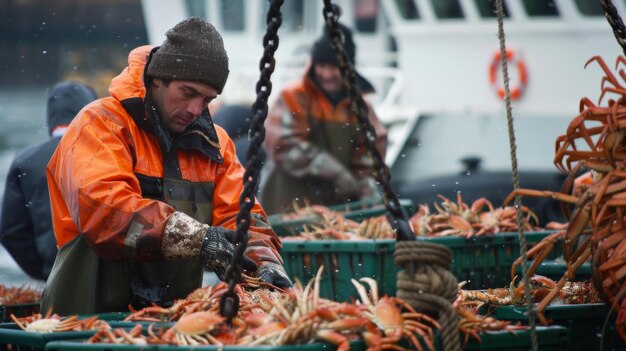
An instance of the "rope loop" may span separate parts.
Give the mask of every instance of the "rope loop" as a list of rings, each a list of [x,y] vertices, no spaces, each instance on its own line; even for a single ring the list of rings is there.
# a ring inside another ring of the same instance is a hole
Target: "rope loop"
[[[445,246],[419,240],[414,241],[407,241],[397,242],[394,253],[394,263],[401,268],[397,275],[397,296],[405,301],[415,309],[432,315],[437,318],[441,327],[441,338],[444,350],[457,351],[462,350],[459,331],[459,317],[451,304],[456,299],[458,288],[456,277],[449,270],[452,258],[452,250]]]

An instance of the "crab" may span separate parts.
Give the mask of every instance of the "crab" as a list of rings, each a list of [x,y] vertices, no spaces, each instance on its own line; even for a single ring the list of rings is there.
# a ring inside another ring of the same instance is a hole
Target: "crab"
[[[423,350],[422,344],[416,335],[422,339],[429,350],[435,351],[433,329],[440,329],[439,324],[429,316],[418,312],[406,302],[398,298],[385,296],[379,298],[377,283],[373,278],[361,278],[360,280],[370,286],[371,299],[368,295],[365,286],[353,279],[351,280],[358,292],[364,310],[364,314],[370,324],[370,328],[363,334],[366,344],[373,350],[393,349],[402,350],[396,343],[405,338],[409,340],[410,344],[419,350]]]
[[[28,317],[18,318],[11,314],[10,317],[21,330],[43,333],[61,332],[70,331],[79,331],[103,328],[110,328],[105,321],[98,320],[98,316],[94,316],[79,320],[77,315],[75,315],[63,318],[56,314],[52,314],[50,310],[45,316],[38,313]]]

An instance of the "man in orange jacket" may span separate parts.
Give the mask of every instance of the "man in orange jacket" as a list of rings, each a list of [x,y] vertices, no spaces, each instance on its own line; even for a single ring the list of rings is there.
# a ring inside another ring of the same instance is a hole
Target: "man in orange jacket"
[[[228,59],[221,36],[212,25],[199,18],[191,18],[181,22],[167,32],[166,39],[160,47],[142,46],[129,53],[128,67],[113,80],[109,89],[110,96],[96,101],[82,110],[69,127],[47,168],[55,235],[59,251],[43,295],[42,308],[66,315],[128,310],[129,303],[136,309],[151,305],[170,306],[175,299],[183,298],[201,285],[203,269],[214,271],[221,279],[233,256],[233,237],[244,169],[236,157],[233,143],[224,130],[213,124],[207,106],[223,89],[229,72]],[[280,242],[268,224],[264,211],[258,203],[253,207],[248,247],[242,267],[268,283],[284,288],[292,285],[284,270],[279,253]]]
[[[311,64],[303,78],[286,87],[268,115],[265,145],[269,158],[268,166],[264,171],[261,199],[268,213],[286,212],[292,210],[292,200],[306,200],[313,204],[331,205],[354,200],[376,199],[380,197],[372,171],[373,163],[364,144],[344,86],[336,52],[326,27],[323,36],[314,43],[311,54]],[[376,145],[384,159],[386,147],[386,130],[377,117],[371,105],[369,105],[369,119],[376,131]],[[347,27],[340,25],[344,41],[344,48],[349,61],[354,65],[356,50],[351,31]],[[375,88],[364,78],[357,74],[357,83],[363,93],[371,93]]]

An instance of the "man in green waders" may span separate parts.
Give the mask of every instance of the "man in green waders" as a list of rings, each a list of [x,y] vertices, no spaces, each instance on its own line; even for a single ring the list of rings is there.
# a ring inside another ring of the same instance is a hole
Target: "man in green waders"
[[[286,87],[270,111],[266,125],[265,148],[270,159],[264,173],[261,198],[268,213],[288,212],[293,209],[293,200],[301,204],[305,200],[312,204],[332,205],[353,200],[375,199],[380,197],[372,172],[372,162],[363,143],[363,137],[358,130],[355,116],[351,113],[349,100],[343,83],[336,52],[331,43],[330,35],[325,27],[323,36],[314,43],[311,54],[311,62],[302,78]],[[376,145],[384,159],[386,143],[386,131],[369,104],[369,119],[376,131]],[[345,50],[349,61],[354,65],[356,50],[351,31],[347,27],[340,25]],[[357,74],[357,81],[363,94],[373,92],[373,87],[366,79]]]
[[[113,80],[109,89],[110,96],[96,101],[81,111],[69,127],[47,167],[54,229],[59,251],[43,294],[42,310],[66,315],[128,310],[129,305],[136,309],[155,304],[166,307],[201,286],[203,269],[213,271],[221,279],[233,256],[233,237],[244,169],[237,159],[232,141],[223,129],[213,124],[207,106],[223,89],[229,72],[228,59],[221,36],[212,25],[199,18],[191,18],[181,22],[167,32],[166,39],[160,47],[142,46],[131,51],[126,68]],[[243,268],[268,283],[284,288],[292,285],[284,270],[279,253],[280,242],[268,224],[264,211],[257,202],[252,210],[252,220]]]

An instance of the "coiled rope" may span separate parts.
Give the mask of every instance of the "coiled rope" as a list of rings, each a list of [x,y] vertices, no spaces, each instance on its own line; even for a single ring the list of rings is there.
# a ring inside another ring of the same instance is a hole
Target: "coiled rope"
[[[450,271],[452,256],[452,250],[446,246],[417,240],[419,241],[402,241],[396,242],[394,257],[395,264],[403,269],[397,273],[397,296],[404,300],[417,310],[435,315],[441,327],[440,335],[443,345],[443,349],[447,351],[455,351],[462,350],[459,331],[459,317],[452,305],[456,298],[458,290],[457,280]]]

